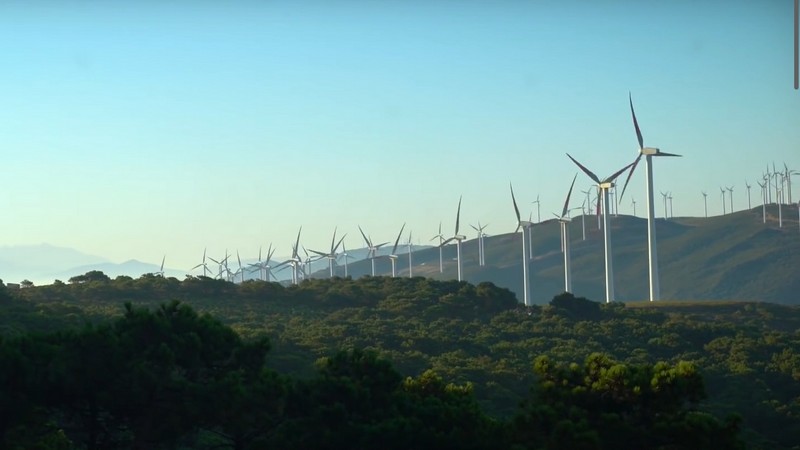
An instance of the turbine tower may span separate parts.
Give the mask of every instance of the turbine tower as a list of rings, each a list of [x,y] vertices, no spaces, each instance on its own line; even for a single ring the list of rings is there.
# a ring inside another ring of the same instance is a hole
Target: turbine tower
[[[664,207],[664,217],[666,221],[668,219],[668,215],[667,202],[668,193],[661,191],[660,193],[663,199]]]
[[[528,255],[528,239],[526,235],[529,228],[530,221],[522,221],[518,207],[514,197],[513,185],[509,184],[511,190],[512,200],[517,220],[517,227],[515,231],[522,230],[522,256],[523,278],[523,302],[525,306],[532,306],[531,291],[529,273],[529,267],[530,261]]]
[[[632,198],[632,202],[631,202],[633,210],[633,216],[636,217],[636,202],[634,198]]]
[[[559,222],[561,229],[561,234],[562,248],[564,255],[564,266],[565,292],[572,293],[570,257],[570,253],[569,224],[571,220],[568,214],[569,208],[569,202],[571,194],[578,173],[576,173],[569,189],[561,215],[554,214]]]
[[[403,231],[404,231],[405,223],[404,223],[401,228],[393,247],[391,252],[388,256],[391,262],[392,272],[392,278],[396,277],[396,261],[398,257],[396,253],[399,242]]]
[[[344,260],[344,277],[346,278],[349,276],[348,271],[348,258],[352,259],[353,257],[348,254],[346,250],[346,247],[344,243],[342,243],[343,251],[340,255]]]
[[[660,299],[660,288],[657,249],[657,241],[655,223],[653,179],[653,157],[680,157],[681,155],[671,153],[663,152],[658,148],[652,147],[645,147],[643,137],[638,124],[632,102],[632,97],[629,92],[629,103],[633,122],[639,146],[639,154],[633,164],[626,180],[622,195],[624,195],[625,189],[641,157],[645,155],[646,187],[646,202],[648,225],[648,257],[650,301],[656,301]],[[666,195],[665,197],[665,217],[666,215]]]
[[[613,181],[626,170],[632,167],[635,162],[628,164],[610,176],[601,180],[596,175],[573,158],[568,154],[566,155],[588,176],[596,183],[602,195],[604,244],[605,258],[605,267],[606,301],[608,303],[612,302],[614,298],[613,269],[611,246],[610,224],[608,211],[609,199],[609,191],[614,185]]]
[[[454,235],[443,242],[440,247],[445,245],[451,241],[455,240],[457,249],[457,267],[458,281],[462,281],[462,273],[461,250],[461,242],[467,237],[459,234],[460,209],[461,205],[462,197],[460,197],[459,200]]]
[[[766,191],[767,187],[766,183],[762,183],[758,181],[757,180],[757,184],[760,186],[762,193],[762,222],[766,224],[766,206],[767,196]]]
[[[669,214],[670,218],[674,218],[673,207],[672,201],[673,199],[671,192],[668,192],[669,208]]]

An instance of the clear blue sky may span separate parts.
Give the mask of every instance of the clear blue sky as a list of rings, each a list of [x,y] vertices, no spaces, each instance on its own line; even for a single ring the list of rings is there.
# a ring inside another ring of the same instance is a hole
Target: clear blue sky
[[[720,214],[719,185],[733,185],[736,209],[746,208],[745,179],[752,184],[773,161],[800,170],[800,92],[793,90],[792,1],[417,1],[294,1],[251,2],[149,1],[139,2],[49,1],[0,3],[0,149],[3,156],[1,204],[5,217],[0,245],[49,243],[74,248],[119,262],[132,258],[157,263],[165,253],[168,267],[185,270],[198,263],[205,246],[211,256],[237,250],[248,259],[272,242],[284,256],[302,224],[304,246],[324,250],[336,225],[350,248],[360,246],[359,223],[377,241],[392,241],[403,222],[425,243],[435,234],[440,220],[451,234],[459,195],[463,195],[462,232],[480,219],[491,235],[514,231],[515,220],[507,185],[512,182],[525,215],[536,207],[529,202],[541,195],[543,219],[559,209],[576,167],[564,156],[567,151],[602,177],[633,160],[638,151],[627,100],[631,90],[646,143],[685,158],[657,160],[655,189],[673,191],[675,215],[703,215],[701,189],[717,194],[709,202],[710,214]],[[635,175],[620,211],[630,213],[630,197],[636,198],[639,216],[644,212],[644,170]],[[591,182],[581,174],[575,187],[587,189]],[[800,198],[800,178],[795,178],[794,198]]]

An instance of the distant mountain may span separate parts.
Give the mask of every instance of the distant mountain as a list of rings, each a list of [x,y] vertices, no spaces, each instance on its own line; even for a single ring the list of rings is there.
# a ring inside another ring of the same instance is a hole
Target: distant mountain
[[[51,282],[54,280],[48,278],[51,273],[63,270],[68,267],[108,263],[107,259],[97,256],[84,253],[74,249],[55,246],[48,244],[33,245],[5,246],[0,247],[0,278],[5,282],[13,282],[17,283],[25,279],[31,280],[35,283]]]

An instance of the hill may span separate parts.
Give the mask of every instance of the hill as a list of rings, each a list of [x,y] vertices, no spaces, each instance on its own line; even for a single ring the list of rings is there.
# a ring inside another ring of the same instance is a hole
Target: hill
[[[761,207],[726,215],[707,218],[687,218],[657,219],[656,224],[661,291],[661,298],[665,300],[742,300],[794,304],[800,303],[800,277],[795,276],[800,264],[800,233],[798,227],[796,206],[783,206],[783,228],[778,227],[776,205],[767,207],[768,223],[763,225]],[[616,297],[617,301],[636,301],[648,298],[646,218],[621,215],[611,218],[611,228]],[[462,243],[462,261],[464,280],[474,283],[487,281],[509,289],[522,299],[521,234],[507,233],[485,238],[486,266],[478,266],[478,247],[475,238]],[[604,256],[602,231],[598,229],[595,215],[571,219],[570,227],[573,291],[588,298],[604,299]],[[555,292],[563,291],[563,254],[560,250],[560,233],[558,223],[553,219],[534,226],[532,231],[534,255],[531,265],[532,296],[535,304],[546,304]],[[413,274],[442,280],[456,278],[455,245],[443,248],[444,272],[439,274],[439,249],[435,248],[412,252]],[[372,273],[370,261],[356,261],[349,264],[349,275],[358,277]],[[386,275],[392,273],[388,258],[377,258],[375,274]],[[408,258],[402,255],[396,263],[400,276],[408,276]],[[319,271],[314,276],[327,277],[327,271]],[[585,218],[586,236],[584,241],[582,225]]]

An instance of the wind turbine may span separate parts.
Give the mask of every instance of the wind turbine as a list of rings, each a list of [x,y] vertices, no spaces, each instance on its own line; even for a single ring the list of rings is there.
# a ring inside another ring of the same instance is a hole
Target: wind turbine
[[[343,251],[340,255],[344,260],[344,275],[346,279],[348,276],[348,258],[352,259],[353,257],[348,254],[346,250],[346,247],[344,243],[342,243]]]
[[[662,195],[664,206],[664,217],[666,221],[668,218],[667,201],[668,193],[661,191],[660,194]]]
[[[612,258],[610,228],[608,209],[609,199],[609,191],[614,185],[613,181],[626,170],[633,166],[635,162],[630,163],[608,177],[601,180],[596,175],[573,158],[568,153],[567,156],[589,177],[596,182],[602,196],[603,216],[604,248],[605,252],[605,271],[606,293],[606,302],[609,303],[614,300],[613,267]]]
[[[730,209],[731,213],[735,212],[734,211],[732,193],[733,195],[733,186],[725,188],[729,191]]]
[[[404,223],[401,228],[393,247],[391,252],[388,256],[391,262],[392,272],[392,278],[396,277],[396,261],[398,257],[396,253],[399,242],[403,231],[404,231],[405,223]]]
[[[669,217],[671,218],[675,217],[675,214],[672,213],[672,192],[667,192],[667,200],[669,200]]]
[[[537,205],[537,223],[541,223],[540,212],[540,197],[538,193],[537,196],[536,200],[531,203]]]
[[[442,245],[445,239],[442,233],[442,225],[440,221],[439,227],[439,231],[437,235],[432,238],[431,237],[431,241],[438,238],[439,240],[439,263],[440,273],[444,272],[443,271]]]
[[[571,194],[577,176],[577,172],[574,177],[567,195],[561,216],[555,215],[560,224],[561,230],[562,249],[564,254],[564,265],[565,287],[565,292],[572,292],[571,277],[569,237],[569,224],[572,219],[568,216],[569,206],[569,202]]]
[[[162,260],[159,271],[155,272],[154,276],[159,276],[163,278],[164,278],[164,272],[165,254],[162,258]]]
[[[377,245],[373,245],[372,241],[363,231],[359,225],[358,227],[360,232],[365,241],[368,248],[368,257],[371,261],[371,267],[372,271],[371,271],[373,278],[375,275],[375,257],[378,250],[384,245],[388,244],[388,241]]]
[[[341,244],[343,240],[346,236],[346,234],[342,236],[338,242],[336,242],[336,234],[337,228],[335,228],[334,231],[329,252],[326,253],[311,249],[308,250],[317,255],[321,258],[328,258],[329,264],[329,268],[330,278],[333,278],[334,274],[334,264],[337,256],[336,252]]]
[[[479,260],[479,266],[485,266],[484,249],[484,242],[483,235],[484,235],[483,231],[487,225],[480,226],[482,225],[478,221],[477,227],[474,225],[470,225],[477,233],[478,252]]]
[[[407,246],[408,259],[409,269],[409,278],[413,278],[412,259],[412,233],[413,232],[409,231],[408,240],[406,244]]]
[[[748,210],[752,209],[751,202],[751,197],[750,192],[751,186],[745,179],[746,190],[747,188],[748,204]]]
[[[460,197],[459,200],[454,235],[443,242],[442,246],[447,244],[449,242],[455,240],[457,249],[457,267],[458,281],[462,281],[462,273],[461,250],[461,244],[462,240],[466,239],[466,236],[459,234],[460,209],[461,205],[462,197]]]
[[[513,185],[509,184],[511,190],[512,200],[517,220],[517,227],[515,231],[522,230],[522,256],[523,278],[523,302],[525,306],[532,306],[529,272],[529,267],[530,261],[528,255],[528,239],[526,235],[530,221],[522,221],[518,207],[514,197]]]
[[[766,224],[766,206],[767,196],[766,191],[767,187],[766,183],[762,183],[757,180],[757,184],[760,186],[762,195],[762,222]]]
[[[648,225],[648,255],[649,277],[650,301],[656,301],[660,299],[660,289],[657,250],[657,241],[655,223],[653,179],[653,157],[680,157],[681,155],[671,153],[663,152],[658,148],[652,147],[645,147],[643,137],[637,120],[632,102],[632,96],[629,92],[629,103],[633,122],[639,146],[639,154],[634,162],[630,172],[623,188],[623,194],[639,160],[645,155],[646,187],[646,202]],[[665,204],[665,217],[666,215],[666,202]]]
[[[585,225],[586,209],[586,201],[585,199],[582,203],[581,207],[582,235],[582,240],[585,241],[586,239],[586,229]]]
[[[272,243],[270,243],[267,254],[266,259],[262,264],[262,267],[264,271],[265,278],[267,282],[271,281],[271,278],[276,278],[272,275],[271,268],[272,270],[271,264],[271,260],[274,253],[276,249],[272,248]]]
[[[787,165],[784,162],[785,172],[785,179],[787,184],[787,188],[788,194],[787,199],[789,204],[793,203],[792,199],[791,176],[799,174],[794,170],[789,170]]]
[[[705,218],[707,218],[707,194],[705,191],[701,191],[702,194],[704,198],[704,210]]]
[[[243,284],[245,280],[244,277],[244,270],[241,261],[240,255],[238,249],[237,251],[238,269],[236,273],[234,273],[234,279],[237,274],[241,274],[241,281]]]
[[[636,217],[636,202],[634,198],[632,198],[632,200],[633,216]]]
[[[299,264],[302,262],[299,257],[298,252],[299,242],[300,236],[302,229],[302,225],[298,232],[297,238],[295,244],[292,245],[292,256],[287,260],[282,262],[275,267],[277,268],[286,265],[291,266],[292,270],[292,284],[298,284],[299,280],[298,271]]]
[[[207,272],[208,274],[209,270],[206,263],[206,253],[207,249],[205,248],[204,247],[204,252],[202,262],[191,269],[192,271],[198,268],[202,267],[203,269],[203,276],[207,277]]]
[[[720,186],[721,195],[722,199],[723,213],[724,216],[726,213],[725,194],[725,188],[721,187]]]

